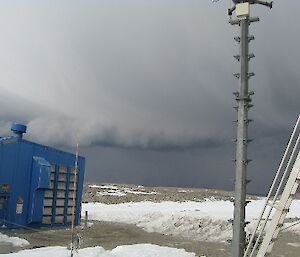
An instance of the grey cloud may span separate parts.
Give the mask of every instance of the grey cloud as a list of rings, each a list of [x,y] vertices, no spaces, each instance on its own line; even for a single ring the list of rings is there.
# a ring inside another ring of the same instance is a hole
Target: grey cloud
[[[39,1],[15,2],[6,3],[0,11],[0,30],[2,34],[0,45],[0,80],[1,90],[9,90],[13,96],[3,93],[0,133],[4,133],[13,119],[23,121],[29,124],[28,138],[47,144],[70,148],[79,139],[90,159],[89,170],[97,169],[99,154],[110,155],[106,162],[107,171],[123,167],[132,179],[141,167],[150,172],[154,156],[158,158],[156,179],[143,174],[139,179],[153,183],[159,180],[159,171],[166,170],[166,177],[171,176],[171,170],[162,158],[170,157],[169,161],[181,158],[191,176],[199,173],[199,179],[204,178],[203,183],[185,180],[184,184],[229,186],[228,178],[233,176],[230,162],[234,154],[234,145],[229,146],[230,139],[235,137],[234,122],[236,114],[232,108],[235,103],[231,93],[238,89],[238,82],[230,75],[239,69],[232,56],[238,52],[238,46],[233,40],[240,28],[230,26],[226,17],[227,2],[196,1],[162,0],[158,1],[130,0],[106,1],[54,1],[43,3]],[[258,57],[251,61],[251,69],[258,75],[251,80],[250,86],[256,93],[253,98],[254,107],[250,114],[254,121],[250,128],[249,135],[255,139],[249,151],[255,161],[250,166],[249,176],[258,179],[263,169],[266,180],[271,176],[300,109],[298,98],[300,80],[298,75],[299,43],[297,13],[300,5],[298,1],[287,0],[283,2],[277,1],[272,11],[257,7],[252,13],[261,17],[261,23],[251,25],[251,31],[257,38],[251,45],[251,50]],[[224,163],[222,175],[216,172],[212,173],[222,181],[216,181],[204,171],[222,168]],[[90,172],[92,179],[109,178],[108,173]],[[122,155],[126,159],[123,165],[115,167],[114,161]],[[136,158],[146,155],[143,164],[133,161],[132,152]],[[179,173],[186,168],[178,164],[176,169]],[[251,189],[257,191],[261,186],[260,182]],[[177,177],[178,184],[182,177]]]
[[[152,149],[162,151],[182,151],[186,149],[209,147],[216,147],[222,145],[222,138],[212,139],[211,135],[200,135],[198,139],[192,134],[190,135],[171,131],[162,132],[158,132],[146,130],[138,130],[133,128],[127,131],[123,131],[115,126],[110,126],[104,125],[96,121],[72,119],[67,117],[50,116],[39,117],[29,121],[28,124],[28,138],[42,143],[59,146],[74,146],[78,141],[81,146],[93,146],[97,145],[115,147],[145,149]]]
[[[11,26],[11,30],[3,44],[13,50],[3,54],[7,63],[2,63],[4,79],[13,85],[12,90],[16,93],[54,110],[59,114],[52,115],[42,113],[29,120],[29,136],[49,144],[73,144],[78,130],[83,145],[99,143],[130,147],[153,148],[186,147],[204,144],[209,141],[221,141],[226,137],[226,127],[221,122],[227,120],[225,115],[217,111],[224,108],[226,103],[222,95],[217,94],[219,83],[215,75],[203,76],[213,70],[217,73],[225,73],[218,62],[219,55],[210,55],[206,48],[216,46],[217,52],[221,53],[221,47],[216,44],[213,33],[209,30],[202,30],[194,34],[199,24],[210,21],[209,17],[201,15],[194,8],[196,4],[201,9],[202,4],[191,3],[186,5],[179,1],[169,6],[168,2],[160,3],[149,3],[145,1],[128,1],[126,4],[119,2],[120,6],[107,2],[101,4],[94,2],[84,6],[80,0],[70,8],[62,3],[56,3],[58,9],[36,3],[29,6],[22,6],[23,13]],[[13,4],[2,15],[11,21],[17,13]],[[7,67],[24,78],[20,86],[18,78],[8,78]],[[215,105],[210,104],[215,96]],[[207,10],[215,17],[212,10]],[[219,135],[216,140],[213,135]]]

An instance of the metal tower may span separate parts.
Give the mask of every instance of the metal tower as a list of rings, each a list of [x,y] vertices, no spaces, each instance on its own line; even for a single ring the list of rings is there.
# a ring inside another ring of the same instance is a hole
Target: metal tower
[[[236,97],[237,105],[235,108],[238,114],[237,123],[236,155],[235,162],[236,166],[235,173],[235,188],[234,211],[233,229],[232,250],[232,257],[242,257],[244,254],[246,241],[245,226],[246,185],[249,181],[247,178],[247,166],[250,161],[247,157],[247,146],[250,141],[248,138],[248,125],[251,121],[248,117],[248,111],[253,106],[251,103],[251,97],[254,93],[253,91],[249,91],[249,79],[256,74],[249,72],[249,60],[254,57],[254,54],[249,54],[249,43],[254,39],[254,35],[249,35],[249,27],[251,23],[260,21],[258,17],[250,17],[250,6],[256,4],[264,5],[272,9],[272,2],[269,2],[257,0],[233,0],[235,6],[227,11],[230,17],[235,13],[237,19],[234,20],[230,19],[229,23],[232,25],[238,25],[240,28],[240,37],[233,38],[240,44],[240,54],[235,56],[235,59],[240,62],[240,72],[233,75],[239,80],[239,91],[234,93]]]

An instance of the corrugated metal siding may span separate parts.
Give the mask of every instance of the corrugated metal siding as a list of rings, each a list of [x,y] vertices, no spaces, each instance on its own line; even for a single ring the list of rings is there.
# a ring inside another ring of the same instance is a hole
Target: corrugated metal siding
[[[30,142],[22,139],[11,138],[0,141],[0,206],[1,208],[1,199],[7,198],[5,214],[0,208],[0,224],[3,223],[3,216],[5,216],[5,222],[8,227],[18,227],[27,226],[36,227],[43,226],[66,225],[71,221],[71,211],[74,183],[74,172],[75,155],[68,153],[49,147]],[[77,178],[76,206],[75,223],[78,224],[80,218],[81,200],[83,186],[85,159],[82,157],[79,158],[79,170]],[[47,177],[47,172],[37,175],[38,171],[33,156],[43,158],[51,165],[49,177]],[[2,187],[6,183],[9,187],[9,192],[3,192]],[[22,205],[22,212],[20,212]]]

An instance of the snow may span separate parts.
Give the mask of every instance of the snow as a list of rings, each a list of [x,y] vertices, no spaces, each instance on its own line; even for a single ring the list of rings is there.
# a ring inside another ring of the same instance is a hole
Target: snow
[[[119,190],[114,191],[110,190],[102,192],[98,192],[95,194],[103,196],[113,196],[122,197],[127,195],[127,194]]]
[[[167,201],[158,203],[150,202],[142,202],[115,204],[91,203],[83,204],[82,208],[82,212],[89,211],[88,215],[91,220],[95,220],[133,224],[144,229],[149,232],[156,232],[165,234],[185,237],[198,240],[223,242],[232,237],[232,225],[227,221],[233,217],[233,203],[229,201],[222,201],[211,198],[201,202],[196,202],[192,201],[184,202],[173,202]],[[112,250],[106,250],[100,246],[89,248],[81,249],[73,256],[82,257],[163,257],[167,256],[178,257],[195,257],[195,253],[189,253],[182,249],[171,248],[148,244],[118,246]],[[6,254],[5,256],[14,257],[41,257],[54,255],[57,257],[66,257],[70,255],[70,251],[66,247],[48,247],[30,250],[23,250],[17,253]],[[252,200],[247,206],[246,214],[247,214],[246,220],[251,223],[247,228],[253,228],[264,204],[264,199]],[[289,212],[286,218],[290,218],[294,221],[285,226],[288,227],[292,224],[299,224],[287,229],[300,234],[300,225],[297,220],[300,215],[300,200],[295,200],[292,204]],[[0,245],[4,243],[9,243],[15,246],[25,246],[29,244],[26,240],[14,237],[9,237],[0,233]],[[290,246],[296,247],[300,247],[299,243],[289,243]]]
[[[153,191],[152,192],[148,192],[142,191],[132,190],[128,188],[124,188],[124,190],[126,193],[140,195],[155,195],[159,193]]]
[[[143,189],[143,187],[141,186],[139,186],[135,189],[124,187],[119,187],[115,185],[104,185],[100,186],[96,185],[89,185],[90,189],[91,188],[101,189],[103,191],[99,191],[98,190],[97,195],[104,196],[110,196],[123,197],[128,195],[126,194],[145,195],[155,195],[159,193],[152,191],[153,192],[149,192],[138,190],[137,189]]]
[[[178,190],[178,193],[187,193],[189,191],[185,190]]]
[[[27,240],[16,237],[10,237],[1,233],[0,234],[0,245],[3,244],[10,244],[16,247],[21,247],[29,245],[29,242]]]
[[[233,218],[233,203],[229,201],[207,200],[203,202],[163,202],[159,203],[149,202],[124,203],[120,204],[111,204],[93,203],[83,204],[82,212],[88,211],[90,219],[111,222],[116,222],[129,224],[133,224],[149,232],[156,232],[169,235],[180,236],[205,241],[219,241],[223,242],[232,237],[232,227],[228,220]],[[264,204],[264,199],[251,201],[247,206],[246,220],[252,222],[247,227],[250,231],[254,226]],[[300,216],[300,200],[295,200],[292,205],[286,218],[296,218]],[[291,227],[292,231],[300,233],[300,226]]]
[[[144,229],[148,232],[156,232],[169,235],[188,237],[200,240],[221,241],[226,241],[231,236],[231,227],[227,221],[231,216],[232,212],[232,202],[205,201],[207,202],[195,202],[163,202],[159,203],[149,202],[129,203],[110,205],[98,203],[92,204],[83,204],[83,211],[88,211],[89,218],[93,220],[98,220],[110,222],[117,222],[129,224],[134,224]],[[221,203],[223,212],[221,214],[215,210],[222,209],[218,207]]]
[[[287,243],[287,245],[294,247],[300,247],[300,244],[298,243]]]
[[[103,186],[95,185],[89,185],[90,188],[94,188],[105,189],[109,189],[116,190],[119,188],[117,186],[113,185],[101,185]]]
[[[135,245],[131,245],[119,246],[111,250],[106,250],[100,246],[96,247],[80,249],[79,252],[74,254],[75,257],[155,257],[164,257],[168,256],[177,257],[196,257],[195,253],[189,253],[182,249],[178,249],[166,247],[161,247],[156,245],[146,244],[139,244]],[[0,256],[19,257],[43,257],[47,256],[64,257],[70,257],[70,251],[65,247],[47,247],[31,250],[24,250],[17,253],[5,254],[0,254]]]

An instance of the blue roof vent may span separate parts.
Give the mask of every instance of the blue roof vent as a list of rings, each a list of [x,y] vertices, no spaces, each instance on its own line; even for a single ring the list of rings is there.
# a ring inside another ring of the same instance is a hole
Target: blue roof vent
[[[11,127],[11,131],[15,134],[13,135],[19,138],[22,138],[24,132],[25,134],[26,132],[27,126],[22,124],[14,123],[13,123]]]

